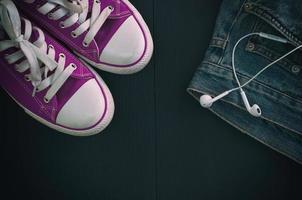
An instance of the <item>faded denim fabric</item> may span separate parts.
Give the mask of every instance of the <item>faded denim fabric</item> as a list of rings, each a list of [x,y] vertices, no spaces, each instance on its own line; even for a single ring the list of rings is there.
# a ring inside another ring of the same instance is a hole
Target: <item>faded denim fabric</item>
[[[198,68],[188,89],[189,93],[191,94],[198,100],[201,95],[205,93],[214,96],[218,95],[225,91],[238,86],[234,78],[231,65],[232,50],[235,44],[242,36],[254,32],[262,32],[277,35],[288,39],[292,44],[284,44],[261,38],[257,36],[246,39],[239,45],[236,55],[237,74],[242,84],[248,80],[265,66],[299,45],[302,45],[302,5],[301,0],[225,0],[222,4],[220,13],[218,17],[213,37],[203,62]],[[248,113],[242,101],[239,91],[232,93],[221,100],[215,102],[210,110],[237,128],[270,147],[302,164],[302,51],[300,50],[270,68],[245,87],[244,90],[251,104],[257,103],[262,109],[262,118],[255,118]]]

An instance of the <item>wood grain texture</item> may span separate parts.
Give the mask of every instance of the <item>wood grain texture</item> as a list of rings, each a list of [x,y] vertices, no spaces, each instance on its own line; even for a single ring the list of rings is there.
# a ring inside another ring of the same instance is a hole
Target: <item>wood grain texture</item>
[[[143,72],[129,76],[120,76],[98,71],[108,84],[115,98],[116,112],[112,124],[102,134],[86,138],[77,138],[59,134],[31,119],[1,90],[0,99],[0,118],[1,172],[0,181],[3,182],[0,195],[9,195],[10,199],[27,199],[100,200],[152,200],[249,199],[292,199],[300,193],[300,181],[302,177],[302,167],[233,128],[208,111],[200,107],[196,101],[187,94],[186,89],[197,67],[201,62],[210,41],[221,0],[132,0],[133,4],[140,10],[150,28],[154,38],[155,50],[153,59]]]

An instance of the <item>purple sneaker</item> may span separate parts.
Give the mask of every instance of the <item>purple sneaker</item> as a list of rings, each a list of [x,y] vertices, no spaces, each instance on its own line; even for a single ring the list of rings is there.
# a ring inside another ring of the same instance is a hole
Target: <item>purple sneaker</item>
[[[153,51],[153,41],[149,30],[142,17],[132,4],[127,0],[33,0],[17,0],[16,3],[22,11],[38,24],[53,35],[62,42],[75,51],[75,53],[93,66],[106,71],[119,74],[131,74],[139,71],[145,67],[151,59]]]
[[[108,88],[101,78],[92,70],[79,61],[76,57],[40,29],[32,24],[29,20],[20,18],[18,11],[14,4],[11,0],[0,0],[0,85],[28,114],[37,120],[46,125],[61,132],[77,136],[86,136],[96,134],[102,131],[110,122],[113,116],[114,110],[114,103],[110,92]]]

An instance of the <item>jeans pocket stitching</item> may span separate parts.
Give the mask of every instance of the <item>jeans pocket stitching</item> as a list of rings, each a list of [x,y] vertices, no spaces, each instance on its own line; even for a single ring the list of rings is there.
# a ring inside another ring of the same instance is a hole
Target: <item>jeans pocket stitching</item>
[[[256,44],[250,40],[246,46],[245,50],[248,52],[257,54],[269,60],[270,61],[274,61],[281,57],[282,55],[273,50],[269,49],[262,45],[258,44]],[[294,67],[298,67],[302,70],[302,66],[290,60],[290,59],[285,58],[283,59],[277,63],[276,64],[286,71],[290,73],[296,77],[300,75],[300,73],[298,72],[293,72],[292,69]],[[250,44],[253,44],[253,49],[250,48]]]
[[[257,4],[258,3],[246,3],[250,6],[245,7],[245,11],[248,13],[252,14],[262,19],[277,30],[278,31],[287,38],[295,45],[298,46],[302,44],[302,41],[290,31],[275,17],[271,14],[270,9]]]

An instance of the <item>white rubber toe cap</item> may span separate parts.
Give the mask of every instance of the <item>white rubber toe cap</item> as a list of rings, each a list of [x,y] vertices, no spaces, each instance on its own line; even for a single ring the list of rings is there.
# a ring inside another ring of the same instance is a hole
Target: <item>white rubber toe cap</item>
[[[105,98],[103,95],[100,87],[95,79],[91,79],[84,84],[66,103],[61,110],[58,115],[56,121],[57,124],[73,129],[86,129],[96,125],[99,122],[105,111]]]
[[[133,16],[131,16],[125,21],[113,36],[109,42],[104,49],[100,57],[100,61],[103,62],[112,64],[117,65],[130,65],[138,61],[142,56],[144,52],[146,44],[144,34],[139,25]]]

